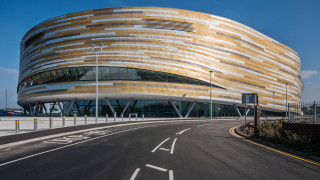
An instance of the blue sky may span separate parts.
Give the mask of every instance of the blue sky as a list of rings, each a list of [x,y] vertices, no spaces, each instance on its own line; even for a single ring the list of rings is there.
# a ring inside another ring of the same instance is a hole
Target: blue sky
[[[0,75],[1,79],[0,90],[0,108],[5,107],[5,89],[8,89],[8,107],[19,107],[16,103],[16,92],[19,62],[19,45],[23,36],[30,28],[47,19],[57,16],[84,10],[110,7],[137,6],[148,6],[167,7],[184,9],[198,11],[225,17],[240,22],[261,32],[292,48],[300,54],[302,58],[303,81],[305,85],[302,98],[303,101],[307,101],[320,100],[320,19],[320,0],[183,0],[85,0],[0,0],[0,20],[1,24],[0,29]]]

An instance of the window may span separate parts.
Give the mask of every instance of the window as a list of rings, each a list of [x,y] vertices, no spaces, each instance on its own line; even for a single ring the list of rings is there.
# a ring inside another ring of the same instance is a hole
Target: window
[[[148,70],[142,69],[137,69],[121,67],[98,67],[99,75],[99,80],[119,80],[146,81],[161,82],[180,83],[197,85],[210,86],[210,83],[196,79],[178,75],[167,73]],[[84,81],[95,81],[95,67],[74,67],[72,68],[67,68],[49,71],[36,74],[25,79],[20,83],[18,87],[18,91],[28,87],[31,87],[40,84],[44,84],[56,82]],[[217,85],[213,87],[218,87]]]

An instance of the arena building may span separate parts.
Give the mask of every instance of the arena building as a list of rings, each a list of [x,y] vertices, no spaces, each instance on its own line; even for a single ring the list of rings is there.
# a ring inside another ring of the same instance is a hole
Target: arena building
[[[126,116],[131,113],[143,114],[147,117],[198,117],[209,116],[210,86],[212,86],[213,116],[237,116],[244,113],[244,106],[241,101],[242,93],[258,93],[262,110],[269,113],[285,112],[287,103],[300,103],[303,86],[301,78],[301,59],[297,52],[275,40],[247,26],[229,19],[209,14],[178,9],[151,7],[120,7],[89,10],[60,16],[47,20],[39,24],[26,33],[21,42],[21,51],[18,89],[18,104],[34,115],[42,113],[49,114],[58,109],[62,114],[69,115],[74,113],[91,116],[95,116],[96,81],[96,59],[98,63],[98,80],[99,116],[116,113]],[[54,107],[48,109],[48,102]]]

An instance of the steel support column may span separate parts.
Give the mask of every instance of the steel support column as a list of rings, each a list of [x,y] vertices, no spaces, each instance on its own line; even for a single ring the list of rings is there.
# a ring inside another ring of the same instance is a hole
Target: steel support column
[[[69,108],[67,115],[69,116],[70,113],[73,108],[74,102],[75,104],[76,99],[73,99],[73,100],[70,107]]]
[[[32,115],[33,115],[32,105],[30,103],[29,105],[29,114]]]
[[[62,108],[60,103],[57,99],[57,103],[60,110],[61,111],[60,116],[62,117],[63,112],[63,108]]]
[[[46,107],[44,103],[42,104],[47,116],[48,116],[47,108]]]
[[[248,106],[248,108],[246,112],[245,111],[246,114],[245,115],[247,116],[249,111],[250,111],[251,106]]]
[[[52,113],[52,112],[54,109],[56,102],[54,102],[52,107],[50,111],[50,116]]]
[[[105,99],[109,107],[113,114],[115,114],[115,112],[112,106],[107,97],[105,97]]]
[[[36,104],[34,114],[36,117],[38,114],[38,108],[39,102],[36,102]]]
[[[125,113],[133,98],[131,97],[126,105],[123,110],[121,114],[124,114]]]
[[[175,105],[172,100],[167,101],[172,105],[174,109],[179,116],[180,118],[184,118],[183,117]]]
[[[242,118],[242,116],[237,106],[234,104],[234,108],[235,107],[239,117]]]
[[[185,118],[187,118],[193,109],[196,104],[196,101],[194,101],[191,105],[187,112],[187,115],[186,113]]]

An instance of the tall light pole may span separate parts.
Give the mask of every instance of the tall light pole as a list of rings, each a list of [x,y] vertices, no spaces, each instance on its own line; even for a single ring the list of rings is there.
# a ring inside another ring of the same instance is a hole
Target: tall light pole
[[[98,123],[98,51],[94,51],[94,50],[96,47],[96,45],[92,44],[91,43],[92,52],[96,52],[96,66],[95,68],[96,76],[95,80],[96,78],[96,106],[95,110],[96,108],[95,115],[95,123]],[[102,52],[102,50],[104,46],[104,44],[103,43],[99,43],[100,52]]]
[[[287,97],[287,90],[288,82],[284,83],[286,84],[286,117],[288,117],[288,110]]]
[[[273,110],[274,108],[274,96],[275,92],[273,92]]]
[[[212,73],[214,71],[209,71],[210,75],[210,118],[212,121],[212,81],[211,83]]]
[[[7,89],[6,91],[6,116],[7,114]]]

